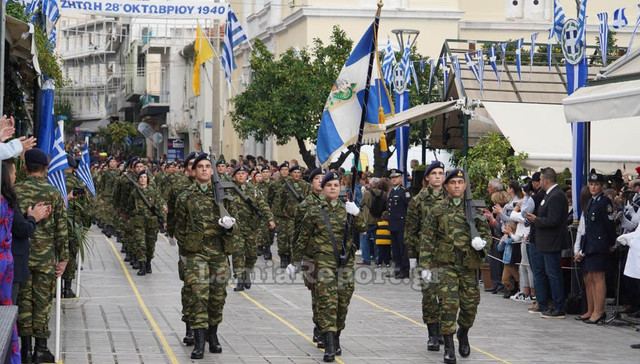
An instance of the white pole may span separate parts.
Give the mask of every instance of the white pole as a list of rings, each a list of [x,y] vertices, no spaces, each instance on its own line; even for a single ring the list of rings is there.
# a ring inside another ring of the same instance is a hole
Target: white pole
[[[77,269],[76,286],[76,298],[80,298],[80,282],[82,266],[82,259],[81,254],[82,253],[78,252],[77,261],[77,266],[76,271]]]
[[[55,338],[55,358],[58,363],[60,356],[60,340],[61,318],[61,277],[57,277],[56,282],[56,315]]]

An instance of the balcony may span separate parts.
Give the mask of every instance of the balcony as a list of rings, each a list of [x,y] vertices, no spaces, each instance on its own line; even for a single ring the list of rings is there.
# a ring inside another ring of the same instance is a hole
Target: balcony
[[[142,75],[140,75],[140,71],[139,69],[136,75],[127,76],[125,84],[125,97],[126,101],[131,102],[137,102],[144,93],[145,87],[145,82],[144,69],[142,69]]]
[[[151,92],[143,94],[140,99],[141,110],[140,115],[143,116],[148,116],[162,114],[169,112],[170,108],[169,91],[163,91],[159,92]]]

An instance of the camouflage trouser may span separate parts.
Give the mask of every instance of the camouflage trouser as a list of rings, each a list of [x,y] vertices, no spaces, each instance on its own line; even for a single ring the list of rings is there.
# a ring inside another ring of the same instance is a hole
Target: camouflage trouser
[[[234,236],[234,246],[232,256],[233,269],[234,277],[239,277],[239,274],[245,272],[251,273],[257,260],[257,242],[256,238],[253,234],[253,231],[248,233],[241,233]]]
[[[48,338],[50,334],[49,327],[49,321],[55,287],[55,273],[45,273],[36,271],[32,271],[27,280],[21,286],[18,298],[19,317],[18,318],[18,328],[20,336],[33,336],[37,338]]]
[[[69,229],[69,237],[68,244],[69,258],[64,272],[62,278],[66,280],[73,280],[75,277],[77,269],[77,258],[79,247],[79,243],[75,237],[73,231]]]
[[[317,281],[315,289],[317,305],[317,319],[318,325],[322,333],[342,331],[344,328],[349,304],[354,291],[354,272],[353,263],[341,269],[325,267],[318,263]]]
[[[293,218],[287,218],[281,217],[277,219],[278,223],[277,234],[278,251],[278,255],[291,255],[292,253],[291,238],[294,227],[293,224]]]
[[[179,278],[183,283],[181,290],[182,317],[182,321],[186,323],[191,323],[191,300],[192,296],[189,288],[184,282],[185,269],[186,257],[180,254],[178,265],[178,270]]]
[[[143,262],[150,261],[154,256],[156,242],[159,228],[157,220],[155,218],[145,217],[137,217],[131,220],[133,225],[135,220],[136,229],[134,229],[135,233],[133,235],[134,239],[133,242],[133,249],[135,258],[139,261]]]
[[[439,280],[438,289],[438,296],[442,301],[440,308],[441,331],[444,336],[456,333],[456,319],[459,326],[467,328],[472,327],[474,322],[477,311],[477,307],[480,301],[480,296],[476,274],[476,270],[453,265],[438,268],[438,273]]]
[[[440,308],[438,296],[438,283],[433,282],[429,283],[422,282],[422,304],[423,322],[426,324],[432,324],[440,322]]]
[[[312,312],[312,319],[315,324],[318,325],[318,302],[315,283],[317,279],[317,273],[314,261],[309,259],[303,259],[302,268],[302,273],[305,286],[308,288],[311,294]]]
[[[227,293],[226,290],[229,277],[229,269],[226,256],[220,253],[214,254],[198,254],[189,254],[186,256],[185,275],[185,283],[192,294],[191,309],[192,307],[191,325],[193,329],[204,329],[210,326],[219,324],[222,320],[223,310]]]

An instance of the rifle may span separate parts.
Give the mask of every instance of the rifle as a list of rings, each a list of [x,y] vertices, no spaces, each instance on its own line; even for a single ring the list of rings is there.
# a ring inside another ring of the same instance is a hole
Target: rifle
[[[237,184],[233,183],[233,187],[232,187],[237,193],[240,197],[250,208],[259,218],[263,218],[264,216],[260,210],[258,208],[253,202],[254,201],[242,191]]]
[[[294,197],[298,202],[299,203],[303,201],[304,199],[303,197],[298,194],[298,193],[293,187],[287,179],[285,178],[284,182],[286,186],[293,195]]]
[[[152,205],[146,197],[137,183],[133,178],[126,173],[122,173],[133,185],[146,207],[150,210],[153,215],[155,215],[159,223],[161,232],[164,232],[164,223],[165,225],[164,217],[157,209],[156,207]]]
[[[214,200],[218,206],[219,210],[219,214],[221,218],[226,216],[230,216],[224,205],[224,200],[226,197],[223,184],[218,174],[215,165],[212,169],[213,171],[211,179],[213,188],[212,187],[213,196]],[[210,149],[210,157],[212,161],[215,160],[215,156],[212,154]]]
[[[476,214],[474,209],[473,202],[468,174],[465,170],[465,183],[466,187],[464,196],[465,204],[465,216],[470,229],[471,241],[475,238],[480,236],[476,226],[475,217]],[[477,252],[481,258],[485,258],[485,254],[484,250],[477,251]]]

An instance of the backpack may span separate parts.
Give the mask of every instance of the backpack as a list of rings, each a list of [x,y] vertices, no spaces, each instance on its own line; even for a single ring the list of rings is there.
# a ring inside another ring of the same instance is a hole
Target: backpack
[[[380,192],[377,196],[374,191],[371,191],[372,197],[372,201],[370,209],[370,213],[373,217],[377,218],[381,218],[381,217],[383,213],[386,209],[387,208],[386,204],[386,200],[384,196],[384,193],[380,191]]]

